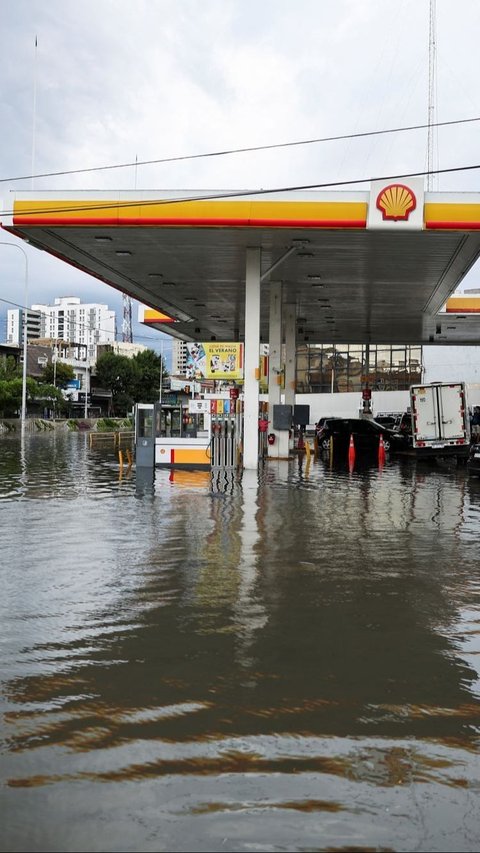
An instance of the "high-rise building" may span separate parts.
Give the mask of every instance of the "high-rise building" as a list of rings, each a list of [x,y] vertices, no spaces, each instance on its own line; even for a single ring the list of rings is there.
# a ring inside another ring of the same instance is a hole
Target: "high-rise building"
[[[75,358],[92,361],[96,360],[96,348],[98,344],[110,343],[115,341],[115,312],[109,309],[107,305],[96,303],[82,303],[79,297],[62,297],[54,299],[54,305],[40,304],[32,305],[32,310],[40,316],[38,337],[45,339],[65,340],[70,343],[74,351]]]
[[[176,339],[172,339],[172,363],[171,372],[173,376],[186,376],[187,352],[187,346],[185,341]]]
[[[24,309],[9,309],[7,312],[7,343],[19,346],[23,345],[23,333],[25,312]],[[41,318],[39,313],[30,310],[26,312],[27,314],[27,340],[37,339],[41,337]]]

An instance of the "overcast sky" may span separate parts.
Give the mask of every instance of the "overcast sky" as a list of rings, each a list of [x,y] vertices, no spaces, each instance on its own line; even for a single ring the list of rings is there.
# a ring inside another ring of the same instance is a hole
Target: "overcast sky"
[[[13,177],[38,173],[90,168],[174,156],[422,124],[428,120],[429,0],[134,0],[0,0],[0,100],[2,209],[9,209],[9,190],[31,190],[33,180],[14,181]],[[34,190],[99,189],[259,188],[360,179],[422,170],[426,167],[427,132],[421,131],[175,163],[34,179]],[[480,0],[436,0],[436,72],[435,121],[449,121],[480,116]],[[121,296],[114,290],[4,233],[0,239],[24,246],[29,256],[30,302],[51,302],[55,296],[70,295],[105,303],[116,310],[121,330]],[[435,165],[442,169],[480,163],[480,122],[437,131],[435,142]],[[23,304],[24,263],[20,253],[0,245],[0,297]],[[480,192],[480,170],[440,176],[433,188],[440,190]],[[152,331],[135,326],[135,340],[151,345],[158,340]],[[480,286],[479,265],[465,280],[464,287]],[[0,303],[0,340],[5,338],[6,303]]]

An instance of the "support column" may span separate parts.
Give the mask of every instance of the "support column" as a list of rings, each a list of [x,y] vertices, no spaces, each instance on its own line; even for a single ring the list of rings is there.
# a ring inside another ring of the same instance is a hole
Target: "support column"
[[[285,403],[292,405],[292,410],[295,404],[296,357],[296,308],[294,304],[287,304],[285,311]],[[288,451],[293,450],[294,441],[292,433],[292,437],[288,443]]]
[[[267,447],[269,457],[277,458],[281,457],[281,432],[273,429],[273,407],[281,402],[281,387],[279,383],[281,379],[282,329],[282,282],[270,282],[269,344],[269,390],[268,394],[269,414],[269,432],[276,436],[275,444]]]
[[[256,247],[246,249],[245,325],[244,362],[244,449],[243,458],[244,468],[257,470],[259,445],[258,432],[259,386],[259,356],[260,334],[260,281],[261,249]]]

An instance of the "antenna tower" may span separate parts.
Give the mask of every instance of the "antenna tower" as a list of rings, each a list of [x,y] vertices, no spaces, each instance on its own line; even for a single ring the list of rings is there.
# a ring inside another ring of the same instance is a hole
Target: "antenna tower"
[[[122,334],[122,341],[124,342],[133,343],[132,322],[132,304],[131,297],[123,293],[123,311]]]
[[[428,120],[427,143],[427,176],[427,191],[433,190],[434,180],[434,175],[429,173],[434,169],[434,130],[433,126],[435,119],[435,102],[436,80],[436,0],[430,0],[429,13],[429,69],[428,92]]]

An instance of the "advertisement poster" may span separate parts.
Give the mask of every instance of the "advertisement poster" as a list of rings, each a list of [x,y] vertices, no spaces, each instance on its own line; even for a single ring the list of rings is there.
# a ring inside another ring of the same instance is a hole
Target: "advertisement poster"
[[[186,344],[187,350],[186,375],[190,379],[196,379],[243,380],[243,344],[237,343],[207,343],[189,342]]]

